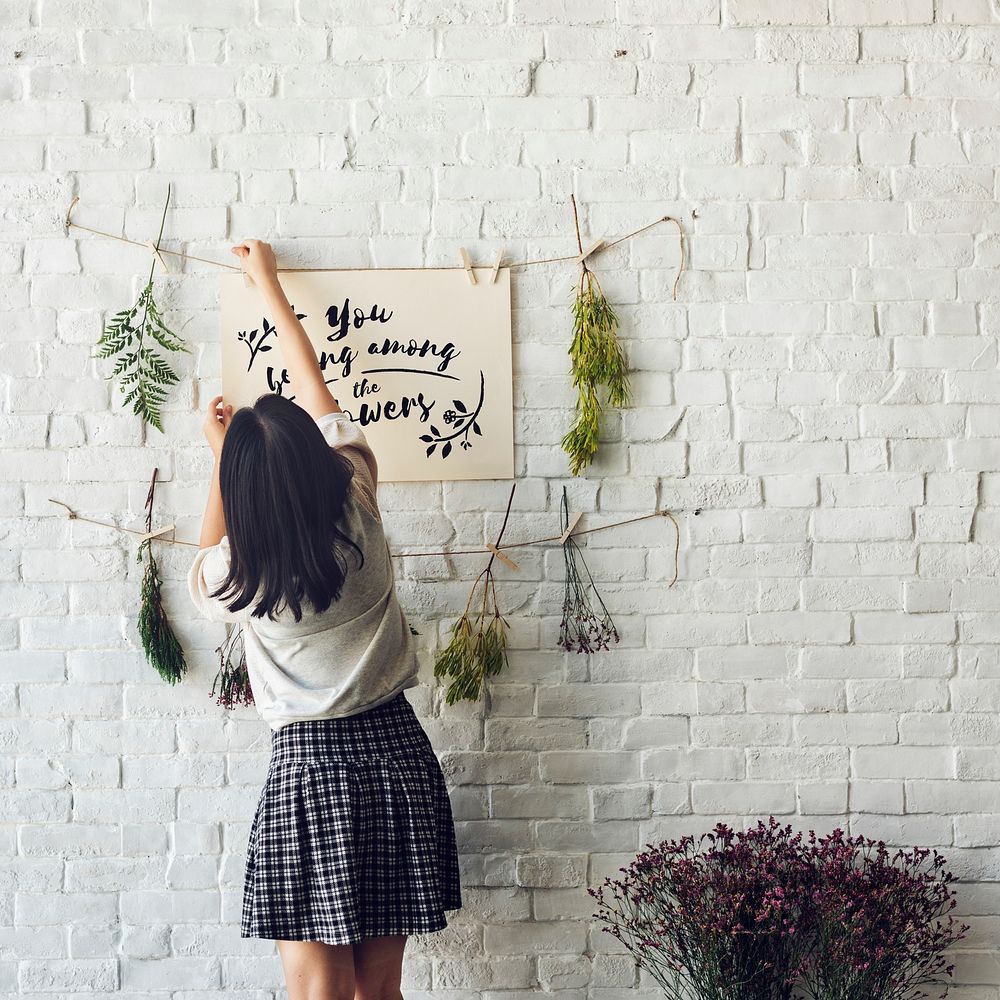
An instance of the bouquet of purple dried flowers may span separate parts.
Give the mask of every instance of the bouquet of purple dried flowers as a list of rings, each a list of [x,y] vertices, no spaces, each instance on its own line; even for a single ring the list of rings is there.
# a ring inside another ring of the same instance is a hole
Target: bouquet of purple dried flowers
[[[949,915],[955,904],[951,876],[939,854],[918,848],[892,854],[884,844],[861,837],[847,838],[839,829],[821,839],[811,832],[808,839],[771,819],[742,832],[719,823],[710,834],[653,844],[624,869],[624,879],[606,878],[600,887],[587,890],[599,903],[598,917],[672,1000],[895,1000],[924,996],[922,986],[944,987],[953,970],[943,953],[969,930]]]
[[[928,995],[922,987],[941,988],[944,998],[953,969],[944,954],[969,929],[950,914],[957,904],[952,884],[957,878],[944,868],[945,860],[938,852],[922,848],[892,851],[882,842],[860,836],[848,837],[839,828],[821,839],[810,833],[809,851],[815,876],[811,906],[815,956],[804,972],[801,985],[803,995],[814,1000],[897,1000]]]
[[[600,888],[587,891],[601,902],[597,915],[609,923],[604,929],[618,938],[672,1000],[788,1000],[807,954],[807,936],[800,933],[803,899],[807,899],[810,873],[802,848],[802,836],[772,821],[743,832],[719,823],[710,834],[661,843],[636,857],[620,881],[607,878]]]

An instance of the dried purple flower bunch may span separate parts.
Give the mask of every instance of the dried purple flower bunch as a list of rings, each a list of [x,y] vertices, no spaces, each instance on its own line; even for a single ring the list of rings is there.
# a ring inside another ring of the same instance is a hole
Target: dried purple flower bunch
[[[216,698],[216,704],[228,709],[233,709],[241,705],[254,705],[254,698],[247,669],[244,640],[241,625],[226,625],[226,637],[216,650],[219,655],[220,666],[215,676],[209,696]],[[216,688],[220,691],[216,697]]]
[[[810,833],[808,839],[771,819],[742,832],[721,824],[697,839],[691,836],[646,847],[616,881],[607,876],[600,887],[587,890],[599,903],[598,917],[672,1000],[897,1000],[929,996],[922,987],[944,988],[953,971],[943,954],[969,930],[949,915],[956,903],[942,855],[920,848],[892,853],[884,843],[861,837],[848,838],[840,829],[822,838]]]
[[[565,650],[586,653],[609,649],[609,642],[619,642],[619,633],[597,589],[579,546],[571,534],[563,544],[565,571],[564,595],[558,645]],[[564,485],[562,495],[560,517],[560,531],[565,533],[569,524],[567,491]],[[600,617],[595,611],[588,596],[592,592],[600,608]],[[586,576],[586,581],[581,572],[581,567]]]
[[[600,912],[593,914],[610,924],[602,929],[614,935],[632,952],[637,964],[646,968],[668,997],[679,1000],[787,1000],[805,959],[808,942],[800,933],[801,899],[806,898],[810,872],[803,856],[801,837],[772,821],[742,833],[719,823],[711,833],[653,845],[634,860],[621,881],[606,877],[601,887],[587,891],[599,900]]]
[[[946,869],[944,856],[924,848],[892,851],[882,842],[860,836],[848,837],[839,828],[821,839],[810,833],[810,856],[813,866],[812,927],[816,943],[814,959],[805,970],[800,989],[811,1000],[895,1000],[929,996],[922,988],[940,989],[943,998],[954,969],[945,956],[945,951],[970,929],[950,915],[957,904],[952,885],[957,878]]]

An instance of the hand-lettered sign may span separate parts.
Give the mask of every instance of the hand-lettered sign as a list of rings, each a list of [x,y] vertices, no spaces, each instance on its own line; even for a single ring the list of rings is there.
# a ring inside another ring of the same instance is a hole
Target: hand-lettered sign
[[[377,457],[381,481],[407,481],[509,478],[513,476],[513,437],[510,272],[504,267],[491,282],[492,268],[476,268],[477,282],[473,285],[465,271],[457,268],[279,272],[279,282],[314,347],[326,381],[342,409],[361,426]],[[261,293],[238,273],[222,275],[221,309],[222,394],[236,408],[253,403],[259,395],[270,391],[294,399],[294,385],[283,363],[279,334]]]

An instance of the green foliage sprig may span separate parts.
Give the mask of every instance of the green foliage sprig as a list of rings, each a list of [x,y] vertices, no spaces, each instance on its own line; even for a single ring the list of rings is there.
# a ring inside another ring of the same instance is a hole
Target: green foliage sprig
[[[157,564],[152,552],[152,539],[147,537],[139,544],[136,561],[141,563],[145,557],[145,567],[141,586],[140,605],[137,627],[146,659],[168,683],[174,684],[181,679],[187,668],[183,650],[171,626],[162,602],[161,581]],[[146,501],[146,532],[151,532],[153,497],[158,472],[154,469]]]
[[[147,661],[155,668],[163,679],[172,684],[180,680],[187,668],[183,650],[170,624],[162,603],[160,578],[156,561],[151,550],[151,539],[140,544],[136,562],[141,562],[145,554],[146,559],[141,591],[140,608],[137,627]]]
[[[436,659],[434,666],[434,676],[453,678],[446,691],[446,703],[450,705],[459,700],[477,700],[480,696],[486,679],[497,675],[508,664],[506,651],[508,623],[499,611],[492,568],[495,553],[474,582],[465,609],[453,626],[449,643]],[[508,520],[515,488],[516,484],[511,487],[506,513],[494,547],[499,548]],[[477,598],[477,590],[482,586],[482,599]],[[475,602],[478,612],[469,612]]]
[[[134,306],[117,312],[106,324],[96,347],[95,358],[116,358],[116,364],[107,379],[117,378],[124,397],[123,406],[131,404],[136,415],[162,432],[160,409],[169,387],[178,382],[178,376],[157,350],[157,345],[166,352],[190,351],[188,345],[165,325],[153,296],[154,259],[147,282]],[[162,235],[169,195],[169,186],[156,247]]]
[[[562,447],[569,456],[572,475],[578,475],[589,465],[597,451],[602,417],[605,406],[621,407],[629,405],[631,398],[628,363],[617,335],[619,326],[617,315],[607,299],[595,275],[583,260],[581,264],[581,274],[572,308],[574,320],[573,337],[569,350],[573,384],[578,394],[574,423],[562,439]],[[574,219],[577,220],[575,197],[573,198]],[[578,245],[582,248],[577,219]]]
[[[435,663],[434,670],[435,677],[447,676],[453,678],[446,691],[446,702],[450,705],[461,699],[476,700],[480,697],[483,684],[488,677],[496,676],[507,665],[506,648],[506,632],[508,624],[497,608],[493,578],[484,572],[486,578],[483,582],[483,600],[478,614],[471,618],[468,608],[453,626],[450,641]],[[483,574],[472,588],[474,593]]]

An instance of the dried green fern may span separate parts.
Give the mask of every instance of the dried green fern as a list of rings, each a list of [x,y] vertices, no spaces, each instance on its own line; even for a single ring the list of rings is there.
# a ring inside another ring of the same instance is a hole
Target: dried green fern
[[[106,324],[96,347],[95,358],[116,358],[116,364],[107,379],[118,379],[125,407],[132,403],[133,412],[146,422],[163,432],[160,411],[169,387],[178,381],[178,376],[158,351],[157,347],[167,352],[190,351],[189,347],[165,325],[153,297],[154,259],[147,282],[134,306],[116,313]],[[156,246],[162,234],[169,195],[169,187]]]

